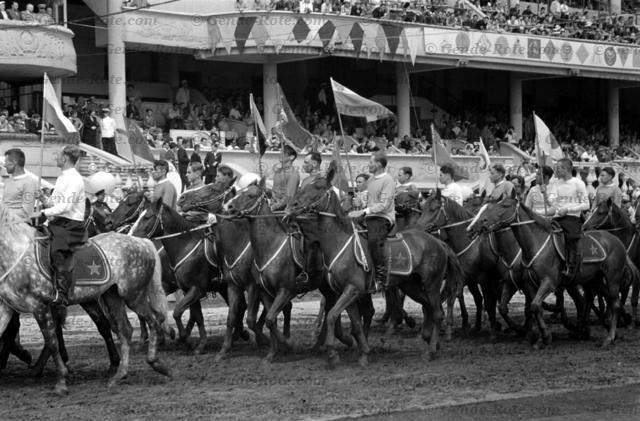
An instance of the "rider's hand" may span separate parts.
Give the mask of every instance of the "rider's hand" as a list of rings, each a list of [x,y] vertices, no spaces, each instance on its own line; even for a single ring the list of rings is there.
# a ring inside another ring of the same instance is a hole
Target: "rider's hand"
[[[557,210],[557,215],[561,217],[567,215],[568,211],[566,208],[561,208]]]
[[[351,218],[358,218],[365,215],[365,211],[363,210],[355,210],[357,211],[353,211],[349,212],[348,216]]]

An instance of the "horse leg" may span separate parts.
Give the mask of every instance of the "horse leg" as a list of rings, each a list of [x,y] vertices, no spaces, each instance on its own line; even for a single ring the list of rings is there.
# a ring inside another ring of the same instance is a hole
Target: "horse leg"
[[[545,276],[542,280],[534,298],[531,304],[531,312],[536,318],[541,336],[536,347],[540,347],[551,343],[551,335],[544,320],[542,310],[542,303],[547,296],[552,292],[554,286],[553,281],[549,276]]]
[[[20,325],[19,314],[15,313],[9,322],[3,334],[1,335],[2,339],[0,349],[0,370],[6,368],[9,355],[12,354],[28,365],[33,361],[30,353],[22,347],[19,341],[19,329]]]
[[[406,296],[400,289],[398,289],[399,299],[399,308],[401,312],[402,316],[403,319],[406,325],[411,329],[415,328],[416,324],[416,323],[415,319],[408,314],[404,309],[404,305]]]
[[[139,325],[140,325],[141,337],[141,342],[146,343],[147,343],[149,339],[149,335],[147,327],[147,323],[143,317],[138,315]]]
[[[327,297],[323,296],[320,301],[320,305],[316,319],[314,323],[315,328],[314,329],[314,334],[316,338],[319,336],[324,324],[325,317],[326,311],[326,298]]]
[[[509,310],[508,305],[517,290],[514,285],[510,280],[511,279],[507,279],[502,282],[500,301],[498,307],[499,313],[510,329],[519,334],[523,332],[523,328],[517,325],[509,316]],[[511,275],[507,274],[507,278]]]
[[[640,319],[638,309],[638,305],[640,294],[640,279],[634,279],[632,286],[631,300],[632,312],[632,323],[634,327],[640,326]]]
[[[277,353],[278,349],[278,341],[276,336],[272,333],[270,327],[270,334],[269,339],[270,347],[269,352],[263,361],[272,361]],[[268,313],[271,308],[273,304],[274,299],[265,291],[261,289],[260,294],[262,303],[264,308],[263,312],[265,315],[265,324],[266,322]]]
[[[361,367],[366,367],[368,364],[368,356],[370,349],[368,342],[363,329],[360,312],[358,306],[357,300],[355,300],[346,308],[351,322],[351,327],[352,333],[355,337],[358,343],[361,354],[358,361]]]
[[[236,324],[233,329],[232,340],[237,341],[238,339],[249,340],[250,337],[248,332],[244,330],[243,321],[245,312],[247,308],[247,304],[245,299],[244,294],[241,293],[238,298],[238,310],[240,317],[236,317]],[[224,300],[228,307],[229,305],[228,288],[220,289],[216,290]]]
[[[385,296],[387,312],[389,313],[388,322],[388,326],[385,335],[390,336],[397,332],[398,329],[403,320],[403,316],[400,301],[399,289],[395,286],[392,286],[385,291]]]
[[[473,297],[476,308],[476,314],[474,330],[477,332],[480,332],[482,328],[483,306],[483,296],[480,291],[480,289],[477,282],[473,281],[467,283],[468,288]]]
[[[342,312],[357,299],[360,294],[353,284],[348,284],[345,288],[333,307],[329,311],[327,315],[327,332],[326,345],[328,354],[329,368],[334,368],[339,362],[339,357],[335,347],[336,336],[335,333],[335,323],[339,319]]]
[[[117,334],[120,344],[120,352],[121,360],[115,374],[109,378],[107,385],[111,389],[117,382],[125,377],[128,373],[130,350],[130,346],[133,330],[128,320],[124,301],[117,294],[116,289],[110,289],[102,296],[103,302],[112,326]]]
[[[608,314],[610,321],[608,336],[604,340],[602,344],[603,348],[614,343],[616,335],[616,331],[618,318],[618,313],[620,308],[619,289],[619,284],[611,280],[610,276],[608,284],[608,292],[607,296]]]
[[[295,295],[285,288],[280,288],[277,292],[275,297],[267,313],[266,320],[266,327],[270,330],[272,349],[265,359],[265,362],[271,363],[276,355],[273,348],[274,339],[279,343],[284,345],[288,348],[294,348],[293,343],[280,332],[277,327],[277,317],[279,314]],[[277,346],[275,350],[277,353]]]
[[[258,286],[254,282],[250,282],[247,288],[247,299],[248,303],[247,320],[247,325],[254,333],[256,344],[258,346],[268,345],[269,341],[267,337],[263,333],[257,322],[257,315],[260,303]]]
[[[463,332],[467,333],[470,329],[468,314],[468,312],[465,303],[464,296],[464,292],[461,292],[458,296],[457,298],[459,303],[460,309],[461,314],[462,324],[461,328]]]
[[[496,317],[496,299],[495,292],[493,289],[493,285],[489,285],[490,279],[485,279],[481,284],[482,294],[484,298],[485,302],[485,306],[488,316],[490,324],[490,342],[497,342],[497,333],[498,327]]]
[[[107,349],[110,361],[110,366],[108,372],[108,378],[114,375],[120,363],[120,356],[119,354],[111,333],[111,326],[108,319],[97,301],[82,303],[81,306],[91,318],[96,326],[100,334],[103,338]]]
[[[237,321],[240,311],[240,295],[243,295],[241,290],[231,282],[229,282],[227,287],[228,311],[224,341],[220,350],[216,355],[214,359],[215,362],[220,362],[225,357],[226,357],[233,343],[233,330],[237,323]]]
[[[283,311],[283,333],[285,338],[290,338],[291,314],[293,305],[291,301],[289,301],[285,306],[282,311]]]
[[[68,389],[66,383],[66,378],[68,375],[68,370],[60,355],[58,345],[56,334],[56,322],[48,307],[42,307],[33,314],[39,326],[44,338],[45,346],[48,350],[48,353],[52,356],[56,366],[57,372],[57,377],[56,384],[53,391],[60,396],[68,394]],[[0,304],[0,331],[4,330],[5,323],[2,322],[6,316],[10,317],[10,313],[1,310],[7,307],[3,304]]]
[[[182,316],[186,309],[190,307],[197,302],[199,302],[201,298],[205,296],[205,293],[200,288],[193,286],[185,293],[183,297],[176,305],[174,309],[173,316],[174,319],[178,328],[179,336],[179,341],[186,343],[188,336],[188,334],[184,327],[182,323]]]
[[[204,352],[207,340],[207,335],[202,310],[201,303],[200,299],[191,304],[190,311],[191,317],[193,317],[198,328],[199,334],[199,340],[197,345],[194,350],[194,354],[199,355]]]
[[[372,320],[375,313],[375,309],[373,305],[372,298],[371,294],[367,294],[358,300],[359,305],[360,313],[363,319],[363,331],[367,339],[368,336]]]
[[[59,352],[62,359],[65,364],[68,362],[68,352],[67,352],[63,335],[63,327],[67,312],[66,307],[55,306],[50,309],[56,325],[56,334],[58,341]]]

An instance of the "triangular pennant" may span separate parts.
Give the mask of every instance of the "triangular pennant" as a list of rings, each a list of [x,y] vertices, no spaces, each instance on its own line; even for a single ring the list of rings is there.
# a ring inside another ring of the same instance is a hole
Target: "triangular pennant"
[[[347,43],[348,40],[353,27],[348,24],[340,24],[336,26],[336,31],[338,35],[339,41],[342,42],[343,46]]]
[[[219,26],[221,36],[221,40],[228,54],[230,54],[231,49],[233,46],[235,39],[235,31],[237,24],[238,18],[231,18],[227,19],[219,19],[218,28]]]
[[[238,18],[238,19],[234,35],[237,46],[240,53],[243,53],[246,42],[248,39],[257,17],[248,17],[242,16]]]
[[[385,32],[382,27],[382,25],[378,25],[378,28],[376,33],[375,42],[376,47],[379,53],[380,58],[381,62],[383,57],[387,49],[387,38]]]
[[[220,30],[217,23],[217,18],[213,23],[209,23],[208,28],[212,53],[214,53],[217,48],[218,44],[221,40],[221,35]]]
[[[318,34],[323,44],[323,48],[327,47],[333,37],[335,30],[335,25],[328,19],[325,24],[319,29]]]
[[[403,50],[403,55],[406,56],[409,54],[409,46],[408,44],[406,30],[408,28],[406,28],[402,30],[401,37],[400,36],[401,43]]]
[[[419,47],[424,44],[424,33],[422,28],[405,28],[405,32],[412,64],[415,65],[415,61],[418,53]]]
[[[357,22],[353,24],[349,36],[354,47],[355,53],[358,58],[362,50],[364,31]]]
[[[305,19],[306,24],[307,24],[309,29],[309,33],[307,37],[307,43],[311,43],[316,37],[317,36],[319,31],[324,25],[327,20],[323,19],[319,19],[315,18],[316,19]]]
[[[389,47],[390,53],[392,56],[396,54],[397,49],[400,42],[400,35],[403,29],[398,25],[385,23],[381,25],[383,29]]]
[[[265,45],[267,40],[269,39],[269,35],[263,23],[262,18],[255,23],[251,32],[251,37],[255,42],[259,50],[263,49]]]
[[[270,20],[267,25],[263,25],[268,35],[268,39],[273,43],[276,53],[279,53],[286,41],[293,38],[293,35],[288,28],[276,22],[272,23]]]
[[[626,47],[618,47],[618,51],[622,65],[625,66],[629,53],[629,49]]]

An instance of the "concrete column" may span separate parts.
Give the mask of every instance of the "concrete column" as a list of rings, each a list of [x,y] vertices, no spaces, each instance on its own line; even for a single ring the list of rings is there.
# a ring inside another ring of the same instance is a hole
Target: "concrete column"
[[[124,118],[126,111],[126,72],[125,45],[123,40],[123,36],[126,29],[124,22],[120,19],[108,19],[107,38],[108,62],[108,83],[109,101],[113,110],[111,116],[116,120],[116,127],[123,130],[125,129]],[[107,10],[110,15],[119,12],[122,6],[122,0],[108,0]]]
[[[518,140],[522,139],[523,133],[522,103],[522,80],[516,76],[514,72],[511,72],[510,77],[510,125],[514,127],[516,136]]]
[[[610,13],[620,14],[621,12],[621,0],[610,0],[609,5],[610,9]]]
[[[610,80],[608,86],[608,131],[609,145],[616,148],[619,144],[619,89],[618,85],[616,81]]]
[[[276,125],[277,121],[278,94],[277,91],[277,64],[275,63],[268,62],[263,64],[263,105],[264,107],[263,114],[265,126],[268,133]]]
[[[398,136],[401,140],[406,135],[410,135],[410,84],[408,74],[405,70],[403,63],[396,63],[396,81],[397,107],[398,129]]]
[[[51,78],[50,80],[55,92],[60,105],[62,105],[62,79],[60,78]]]

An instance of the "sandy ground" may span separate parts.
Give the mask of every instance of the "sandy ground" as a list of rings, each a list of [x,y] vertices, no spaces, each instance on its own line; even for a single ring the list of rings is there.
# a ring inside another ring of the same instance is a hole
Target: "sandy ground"
[[[484,414],[494,415],[499,408],[504,419],[561,419],[567,414],[538,396],[553,396],[578,390],[593,390],[592,402],[600,395],[597,391],[617,387],[630,387],[639,378],[638,349],[640,334],[637,330],[620,329],[621,337],[614,346],[604,349],[597,347],[605,331],[598,326],[592,326],[592,340],[576,341],[561,325],[553,324],[554,342],[550,348],[535,351],[525,340],[503,335],[497,343],[490,343],[486,332],[466,337],[456,330],[452,342],[443,342],[438,359],[430,362],[422,358],[423,345],[416,329],[403,328],[397,336],[386,338],[381,327],[374,327],[370,337],[372,348],[369,368],[357,366],[357,351],[340,347],[342,362],[336,370],[328,370],[325,355],[303,351],[279,356],[269,367],[261,363],[267,349],[257,349],[252,342],[238,341],[229,359],[215,365],[213,358],[221,343],[226,311],[219,300],[208,299],[205,312],[209,340],[206,354],[197,356],[179,344],[171,343],[161,350],[161,358],[173,369],[173,380],[154,373],[146,364],[137,329],[130,375],[113,389],[106,389],[107,355],[102,340],[89,318],[78,307],[70,313],[65,334],[70,356],[70,396],[59,398],[52,393],[54,373],[51,361],[42,380],[27,378],[27,367],[12,356],[0,380],[1,405],[0,419],[193,419],[327,419],[372,415],[377,419],[473,419]],[[305,349],[312,347],[314,324],[318,303],[314,297],[294,302],[292,336]],[[22,343],[36,356],[41,344],[41,336],[32,317],[23,316]],[[523,298],[517,295],[510,312],[521,322]],[[522,417],[504,402],[517,398],[525,410]],[[422,312],[415,303],[407,301],[406,309],[420,322]],[[378,315],[383,311],[384,301],[378,297],[374,301]],[[137,320],[131,315],[132,324],[137,327]],[[450,413],[441,408],[457,408]],[[469,412],[463,408],[477,408]]]

